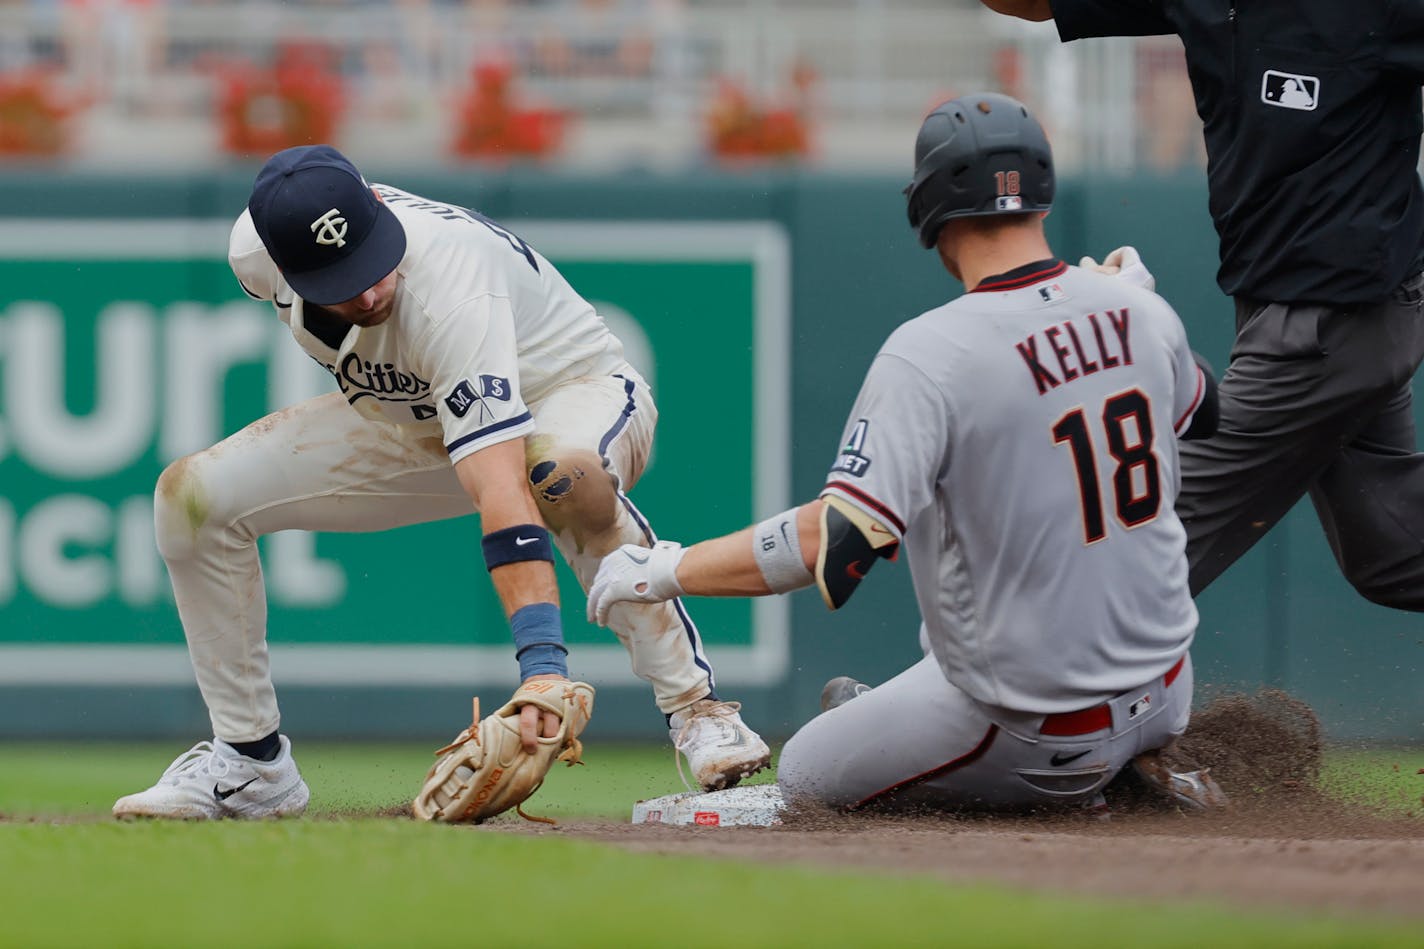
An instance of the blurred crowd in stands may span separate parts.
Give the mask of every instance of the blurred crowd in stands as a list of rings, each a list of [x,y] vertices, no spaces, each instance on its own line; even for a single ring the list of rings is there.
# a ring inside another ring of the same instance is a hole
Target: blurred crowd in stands
[[[630,146],[679,135],[692,139],[685,151],[692,159],[814,161],[829,157],[817,139],[848,143],[880,136],[891,117],[912,126],[938,100],[974,87],[1002,89],[1030,101],[1050,78],[1037,69],[1038,54],[1053,37],[1041,33],[1029,44],[983,13],[977,0],[254,0],[0,0],[0,158],[125,152],[112,142],[137,129],[180,150],[185,122],[210,124],[214,155],[260,155],[277,146],[388,127],[391,135],[433,143],[450,159],[570,161],[570,131],[585,126],[626,135]],[[1199,138],[1178,44],[1143,43],[1135,56],[1133,153],[1138,167],[1167,172],[1200,165]]]

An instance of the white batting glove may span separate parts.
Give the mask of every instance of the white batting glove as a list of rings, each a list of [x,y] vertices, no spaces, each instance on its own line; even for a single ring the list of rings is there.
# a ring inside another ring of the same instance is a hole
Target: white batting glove
[[[684,592],[676,577],[677,568],[686,551],[679,543],[659,541],[651,549],[627,543],[606,556],[601,563],[588,593],[587,614],[589,621],[606,627],[610,610],[616,603],[625,601],[655,603],[682,596]]]
[[[1155,291],[1155,278],[1143,263],[1137,250],[1130,246],[1124,246],[1111,251],[1100,265],[1090,256],[1084,256],[1078,265],[1082,268],[1113,276],[1150,291]]]

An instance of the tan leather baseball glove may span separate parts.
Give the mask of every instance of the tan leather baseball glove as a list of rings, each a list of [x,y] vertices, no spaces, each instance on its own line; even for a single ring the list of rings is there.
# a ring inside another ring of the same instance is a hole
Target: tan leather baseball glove
[[[436,752],[437,758],[413,804],[414,815],[420,819],[453,823],[479,823],[514,806],[525,819],[554,823],[548,819],[526,815],[518,807],[540,787],[556,759],[572,765],[581,763],[582,747],[578,737],[590,720],[595,690],[588,684],[563,680],[532,680],[523,684],[503,707],[482,721],[479,717],[479,700],[475,697],[473,722],[448,745]],[[538,749],[532,754],[523,750],[520,733],[520,708],[530,704],[561,718],[557,735],[537,738]]]

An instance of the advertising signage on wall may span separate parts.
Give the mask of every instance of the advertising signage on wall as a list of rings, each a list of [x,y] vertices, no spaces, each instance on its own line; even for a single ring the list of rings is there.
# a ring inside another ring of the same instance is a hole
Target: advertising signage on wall
[[[192,682],[186,649],[151,526],[153,485],[166,463],[217,441],[270,411],[332,388],[333,382],[301,352],[268,306],[245,299],[225,264],[227,220],[10,221],[0,231],[0,683],[159,684]],[[632,496],[663,537],[691,540],[723,532],[789,504],[789,260],[785,233],[771,223],[507,222],[555,263],[625,341],[630,358],[651,381],[661,413],[653,460]],[[507,627],[478,555],[479,524],[473,517],[373,534],[277,534],[262,540],[274,674],[279,684],[475,684],[513,681],[516,672]],[[724,684],[780,682],[788,667],[787,605],[783,598],[696,601],[691,607]],[[631,680],[626,655],[609,632],[584,623],[582,592],[561,564],[561,591],[574,671],[608,684]]]

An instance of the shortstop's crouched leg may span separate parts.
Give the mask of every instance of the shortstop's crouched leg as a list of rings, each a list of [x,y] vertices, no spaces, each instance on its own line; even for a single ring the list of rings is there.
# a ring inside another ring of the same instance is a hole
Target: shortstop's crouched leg
[[[586,591],[603,557],[625,543],[650,547],[656,536],[623,491],[640,477],[649,453],[657,414],[644,386],[633,380],[613,377],[582,380],[562,387],[532,407],[538,431],[526,439],[530,488],[560,551]],[[704,654],[699,632],[679,600],[655,604],[621,604],[613,610],[609,625],[630,653],[634,673],[652,684],[659,709],[669,714],[713,693],[712,669]]]
[[[657,537],[624,492],[639,479],[647,460],[657,413],[642,381],[616,376],[568,384],[531,407],[538,429],[526,442],[531,490],[561,552],[586,592],[604,556],[626,543],[650,547]],[[697,628],[680,599],[653,604],[621,603],[611,611],[608,623],[630,654],[633,672],[652,685],[658,708],[669,716],[673,744],[686,756],[699,785],[709,790],[728,786],[770,764],[770,750],[764,741],[741,721],[738,703],[724,702],[715,696],[713,675]]]
[[[255,741],[278,728],[278,707],[270,675],[266,636],[267,608],[257,538],[279,530],[371,531],[472,513],[471,502],[460,486],[439,439],[420,440],[395,427],[362,420],[337,393],[306,401],[257,421],[217,445],[172,463],[160,477],[155,493],[155,537],[170,576],[199,687],[210,712],[215,736],[229,742]]]

